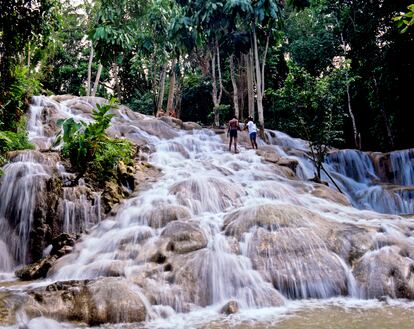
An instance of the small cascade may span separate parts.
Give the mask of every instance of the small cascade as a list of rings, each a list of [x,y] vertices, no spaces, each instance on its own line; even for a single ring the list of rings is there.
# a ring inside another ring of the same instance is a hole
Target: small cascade
[[[36,209],[36,204],[40,203],[42,197],[46,191],[46,186],[47,180],[51,178],[50,164],[42,155],[31,151],[20,153],[7,164],[3,168],[4,173],[1,179],[0,192],[0,239],[6,243],[11,254],[18,264],[25,264],[29,259],[29,238]]]
[[[363,209],[371,209],[382,213],[399,214],[414,214],[414,191],[413,182],[414,168],[413,164],[414,158],[414,150],[408,150],[392,152],[387,156],[381,159],[383,163],[381,167],[376,164],[378,161],[378,154],[370,154],[355,150],[341,150],[330,153],[326,160],[326,167],[344,192],[350,197],[354,206]]]
[[[393,174],[393,183],[398,185],[407,186],[414,186],[414,149],[408,149],[410,150],[395,151],[390,153],[390,158],[391,166]]]
[[[9,162],[3,168],[4,173],[0,180],[0,243],[6,248],[1,248],[0,272],[8,272],[14,270],[15,266],[25,264],[34,258],[41,257],[41,250],[37,250],[33,255],[31,249],[43,248],[42,244],[33,246],[33,235],[38,225],[45,225],[52,215],[56,217],[54,225],[60,226],[62,232],[73,233],[83,232],[101,220],[101,207],[100,194],[90,191],[81,180],[76,186],[71,186],[74,175],[67,172],[61,163],[58,153],[45,151],[50,148],[55,137],[60,128],[56,124],[57,119],[66,118],[72,115],[72,111],[65,105],[43,96],[34,96],[29,108],[27,124],[29,139],[35,146],[36,151],[22,151],[11,153]],[[57,186],[63,186],[62,191],[53,191],[58,180],[62,182]],[[86,115],[85,120],[89,120]]]
[[[383,213],[396,214],[414,214],[414,149],[397,151],[386,154],[363,152],[349,149],[333,151],[325,158],[325,168],[338,186],[349,198],[354,206],[361,209],[369,209]],[[310,158],[308,142],[297,138],[293,138],[281,132],[275,131],[267,131],[267,139],[279,156],[298,161],[296,173],[299,178],[305,180],[314,178],[314,166]],[[323,179],[334,187],[329,176],[322,172]]]
[[[101,221],[101,198],[100,193],[92,192],[92,203],[87,196],[90,192],[82,180],[80,180],[78,186],[72,187],[63,187],[63,195],[59,202],[59,213],[61,214],[63,227],[62,228],[62,232],[73,233],[85,232],[89,228]]]

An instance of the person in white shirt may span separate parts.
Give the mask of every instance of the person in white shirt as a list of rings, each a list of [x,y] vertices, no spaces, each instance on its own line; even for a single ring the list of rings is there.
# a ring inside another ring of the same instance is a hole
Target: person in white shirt
[[[252,146],[253,149],[257,149],[256,137],[257,135],[257,127],[252,117],[250,115],[248,118],[248,122],[245,129],[247,129],[249,134],[250,139]]]

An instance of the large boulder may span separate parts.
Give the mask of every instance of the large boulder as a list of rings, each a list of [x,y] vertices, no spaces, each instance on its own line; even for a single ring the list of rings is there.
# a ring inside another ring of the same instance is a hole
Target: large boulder
[[[304,227],[317,229],[321,234],[329,230],[330,224],[323,218],[320,215],[305,208],[286,203],[281,203],[275,204],[268,203],[242,208],[231,213],[225,217],[224,227],[226,235],[231,235],[240,239],[244,233],[248,233],[252,227],[261,227],[271,231],[276,231],[281,228],[287,227],[298,228]]]
[[[239,203],[239,198],[245,193],[243,189],[235,184],[219,179],[221,178],[200,176],[183,180],[173,185],[170,189],[170,193],[176,196],[180,204],[189,208],[196,214],[206,211],[221,211],[231,206],[238,205]]]
[[[29,300],[23,305],[22,309],[30,318],[40,316],[45,316],[60,321],[75,321],[84,322],[90,325],[99,325],[105,323],[140,322],[145,320],[148,312],[149,304],[139,287],[130,282],[125,279],[115,278],[105,278],[92,281],[76,281],[58,282],[46,287],[36,288],[28,292]]]
[[[48,272],[54,265],[59,258],[71,252],[76,241],[80,235],[63,233],[58,236],[52,240],[52,248],[50,254],[44,257],[38,261],[32,264],[27,265],[15,271],[15,275],[19,278],[23,280],[35,280],[41,278],[45,278]]]
[[[398,246],[395,245],[391,246],[386,246],[382,248],[368,252],[357,262],[353,271],[356,278],[361,287],[364,298],[379,298],[385,296],[389,296],[393,298],[403,298],[414,299],[414,261],[409,257],[407,257],[407,253]]]
[[[154,228],[160,228],[166,226],[168,223],[179,220],[185,220],[190,219],[191,215],[189,211],[186,207],[174,205],[160,205],[159,207],[153,208],[147,213],[145,215],[148,221],[148,225]]]
[[[165,228],[160,237],[169,238],[168,250],[177,253],[186,253],[200,249],[205,248],[207,245],[208,241],[202,229],[198,227],[196,223],[177,221],[173,221],[168,224]]]

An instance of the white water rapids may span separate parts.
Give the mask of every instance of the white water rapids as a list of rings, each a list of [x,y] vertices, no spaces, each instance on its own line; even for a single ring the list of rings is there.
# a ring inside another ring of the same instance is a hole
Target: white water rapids
[[[82,183],[75,194],[70,187],[65,190],[60,201],[65,231],[89,232],[81,237],[72,253],[60,259],[50,271],[46,282],[114,277],[124,278],[135,296],[143,300],[147,311],[147,326],[190,328],[191,316],[180,317],[182,313],[211,316],[229,301],[236,301],[242,312],[254,318],[271,307],[286,309],[294,300],[342,297],[364,299],[384,296],[414,298],[414,222],[409,218],[377,213],[414,214],[413,191],[407,188],[414,184],[412,151],[391,152],[389,163],[393,171],[392,181],[383,183],[371,157],[364,153],[350,150],[336,152],[329,156],[326,165],[356,209],[333,189],[303,180],[312,176],[313,170],[304,153],[307,149],[306,143],[278,132],[270,132],[271,146],[259,142],[259,147],[283,157],[299,161],[296,177],[272,163],[267,162],[246,144],[240,147],[238,154],[229,153],[224,137],[206,129],[180,130],[160,120],[139,115],[121,107],[114,119],[111,134],[129,138],[138,143],[146,142],[153,149],[148,162],[161,169],[162,174],[157,181],[121,204],[115,215],[100,221],[99,194],[94,205],[83,199]],[[69,175],[57,160],[49,161],[29,151],[5,166],[0,191],[1,198],[0,211],[0,269],[8,279],[14,267],[25,262],[28,237],[33,219],[33,199],[37,192],[44,190],[44,179],[57,170],[63,179]],[[29,118],[29,137],[42,149],[50,146],[56,129],[50,121],[71,116],[88,120],[94,99],[70,99],[59,103],[47,97],[37,97]],[[24,319],[19,320],[29,328],[55,328],[56,323],[51,320]],[[24,172],[15,174],[16,167]]]

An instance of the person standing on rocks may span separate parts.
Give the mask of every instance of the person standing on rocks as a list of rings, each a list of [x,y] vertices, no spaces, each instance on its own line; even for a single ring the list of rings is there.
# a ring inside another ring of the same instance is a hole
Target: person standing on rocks
[[[229,153],[231,150],[232,143],[234,140],[234,149],[235,153],[238,153],[237,148],[237,134],[238,130],[240,130],[239,122],[235,115],[228,123],[228,130],[227,135],[230,136],[229,147]]]
[[[250,116],[249,115],[247,124],[245,127],[245,131],[247,128],[252,146],[253,149],[257,149],[256,137],[257,135],[257,127],[255,123],[254,124],[254,119]]]

